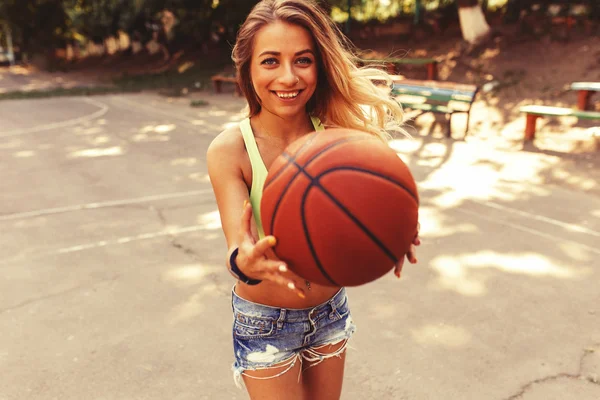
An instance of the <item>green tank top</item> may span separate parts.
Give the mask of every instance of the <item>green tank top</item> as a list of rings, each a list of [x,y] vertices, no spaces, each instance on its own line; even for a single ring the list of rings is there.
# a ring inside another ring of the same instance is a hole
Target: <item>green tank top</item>
[[[260,208],[264,184],[268,175],[268,171],[260,154],[251,126],[249,117],[240,122],[240,127],[247,152],[251,163],[252,173],[252,186],[250,192],[250,200],[253,210],[253,215],[256,223],[259,239],[265,236],[261,221]],[[321,131],[325,129],[320,120],[316,117],[311,117],[315,131]]]

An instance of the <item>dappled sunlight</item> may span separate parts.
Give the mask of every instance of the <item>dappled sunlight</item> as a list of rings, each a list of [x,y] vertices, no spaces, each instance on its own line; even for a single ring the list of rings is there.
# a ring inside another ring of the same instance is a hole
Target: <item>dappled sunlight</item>
[[[100,136],[93,138],[90,140],[88,141],[93,145],[100,145],[105,144],[111,141],[111,138],[108,136]]]
[[[73,129],[74,133],[77,135],[91,135],[98,134],[104,132],[104,128],[100,126],[90,127],[86,127],[78,126]]]
[[[218,270],[218,267],[210,265],[198,264],[192,264],[174,267],[163,273],[162,278],[164,281],[183,286],[195,285],[202,282],[205,278],[205,277]]]
[[[424,206],[419,207],[419,220],[421,224],[420,231],[420,236],[429,239],[445,237],[453,235],[457,233],[476,233],[480,231],[476,224],[467,222],[459,223],[455,222],[447,223],[448,216],[444,215],[441,211],[434,207]]]
[[[431,141],[421,138],[399,139],[391,142],[391,146],[408,165],[411,169],[416,170],[416,177],[420,191],[429,190],[437,195],[428,194],[426,201],[442,208],[450,208],[458,206],[468,200],[491,200],[514,201],[525,196],[549,196],[553,188],[539,184],[546,183],[548,171],[552,172],[555,178],[583,187],[593,188],[597,183],[590,178],[573,174],[566,170],[560,168],[562,158],[543,155],[539,155],[509,151],[499,151],[483,143],[474,142],[468,143],[463,142]],[[421,170],[426,173],[420,175]]]
[[[214,211],[210,212],[200,215],[197,219],[198,224],[205,229],[221,229],[220,215],[217,209]]]
[[[168,318],[170,324],[175,324],[187,321],[191,319],[197,318],[204,312],[205,307],[202,301],[201,302],[202,294],[197,293],[190,296],[185,302],[174,307],[170,314]]]
[[[194,181],[204,183],[208,183],[210,182],[210,178],[208,174],[204,173],[197,172],[189,174],[188,178]]]
[[[135,142],[165,142],[170,140],[170,136],[166,135],[166,134],[175,130],[177,126],[174,124],[161,124],[157,125],[147,125],[137,131],[139,132],[133,136],[132,139]]]
[[[14,153],[14,157],[17,158],[29,158],[35,155],[37,153],[33,151],[25,150],[27,151],[21,151]]]
[[[89,158],[109,156],[119,156],[124,154],[122,147],[118,146],[106,148],[100,149],[89,149],[74,151],[67,155],[68,158]]]
[[[210,116],[217,117],[223,117],[227,115],[227,111],[223,110],[211,110],[206,113]]]
[[[176,126],[175,124],[167,124],[165,125],[158,125],[154,127],[154,132],[159,133],[166,133],[175,130]]]
[[[170,162],[171,166],[185,166],[189,167],[194,166],[198,164],[198,162],[197,158],[191,157],[187,158],[181,158],[175,159]]]
[[[466,345],[471,341],[472,337],[471,333],[465,329],[461,327],[449,325],[444,323],[441,323],[436,325],[430,324],[411,331],[412,337],[414,341],[423,345],[436,345],[454,348],[467,346]]]
[[[0,143],[0,150],[8,150],[15,149],[23,145],[23,141],[20,139],[12,139],[4,143]]]
[[[475,270],[493,269],[508,273],[539,277],[543,276],[564,279],[572,279],[583,274],[583,271],[576,272],[557,264],[547,257],[539,254],[533,253],[503,254],[489,250],[463,255],[441,256],[436,257],[430,262],[430,266],[439,274],[438,280],[433,284],[434,288],[452,290],[466,296],[481,296],[486,294],[485,282],[488,278],[481,276],[476,278],[472,274]]]

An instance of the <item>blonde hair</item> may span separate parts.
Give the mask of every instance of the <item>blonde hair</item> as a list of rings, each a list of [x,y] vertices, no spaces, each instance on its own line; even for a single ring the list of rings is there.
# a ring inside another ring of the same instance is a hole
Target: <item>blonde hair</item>
[[[232,55],[238,74],[238,83],[242,92],[248,101],[250,118],[261,111],[260,101],[253,89],[250,73],[254,37],[261,28],[268,24],[280,21],[304,27],[312,36],[317,49],[318,83],[314,94],[307,104],[307,113],[317,117],[327,126],[361,130],[376,135],[385,140],[389,138],[389,130],[400,130],[403,117],[402,107],[389,95],[389,90],[382,89],[373,83],[374,79],[385,82],[389,86],[392,81],[390,76],[382,70],[373,68],[360,68],[355,65],[354,60],[353,46],[334,23],[313,0],[262,0],[252,10],[239,30]]]

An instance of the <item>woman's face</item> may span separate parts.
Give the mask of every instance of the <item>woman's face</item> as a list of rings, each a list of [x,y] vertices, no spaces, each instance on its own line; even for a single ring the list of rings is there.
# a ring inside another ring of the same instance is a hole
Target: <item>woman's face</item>
[[[292,117],[306,112],[305,106],[315,91],[317,83],[317,52],[311,34],[300,26],[279,21],[265,26],[259,30],[254,39],[250,73],[254,89],[261,102],[262,110],[286,118]]]

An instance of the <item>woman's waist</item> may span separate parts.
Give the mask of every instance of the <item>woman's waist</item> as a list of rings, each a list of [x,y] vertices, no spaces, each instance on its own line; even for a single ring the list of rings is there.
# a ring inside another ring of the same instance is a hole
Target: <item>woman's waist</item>
[[[345,290],[339,287],[323,286],[312,283],[308,286],[303,287],[306,297],[305,299],[300,298],[295,292],[279,284],[269,281],[264,281],[258,285],[251,286],[243,284],[238,284],[234,287],[233,294],[233,307],[243,312],[243,307],[253,308],[260,306],[265,307],[263,311],[267,313],[271,311],[274,315],[280,312],[282,308],[292,312],[296,310],[304,313],[308,309],[316,308],[329,303],[334,306],[341,306],[345,300]]]

